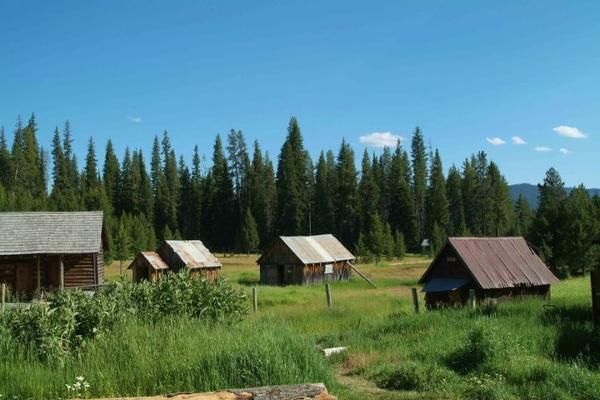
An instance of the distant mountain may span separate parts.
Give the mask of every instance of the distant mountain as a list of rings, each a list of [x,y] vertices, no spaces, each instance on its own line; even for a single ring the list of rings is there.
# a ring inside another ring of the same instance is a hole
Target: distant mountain
[[[538,194],[539,194],[537,185],[530,184],[526,183],[519,184],[509,185],[510,195],[513,201],[516,201],[521,194],[526,198],[532,208],[537,208],[538,202]],[[600,196],[600,189],[593,188],[588,190],[591,196],[597,195]],[[566,188],[567,193],[574,189],[571,187]]]

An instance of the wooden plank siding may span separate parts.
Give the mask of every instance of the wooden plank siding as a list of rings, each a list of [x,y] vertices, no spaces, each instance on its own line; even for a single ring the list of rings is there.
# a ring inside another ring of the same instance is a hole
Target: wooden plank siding
[[[351,273],[351,269],[346,261],[340,261],[332,264],[333,274],[325,274],[325,263],[311,264],[306,265],[302,264],[264,264],[260,265],[260,284],[267,285],[308,285],[326,282],[346,281],[350,279]]]
[[[13,256],[0,256],[0,282],[8,284],[14,293],[29,298],[37,291],[37,255],[17,255]],[[62,256],[64,265],[64,283],[66,288],[95,285],[103,282],[103,260],[102,253],[96,254],[68,254]],[[42,291],[58,290],[60,283],[60,255],[43,255],[39,255],[40,263],[40,282]],[[96,266],[93,264],[96,257]]]

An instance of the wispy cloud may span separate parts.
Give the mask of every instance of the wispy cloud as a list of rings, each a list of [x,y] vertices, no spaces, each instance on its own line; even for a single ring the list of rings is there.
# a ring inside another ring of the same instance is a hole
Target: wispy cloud
[[[142,118],[138,116],[131,116],[131,115],[127,117],[128,120],[133,123],[140,123],[142,122]]]
[[[397,142],[405,139],[401,136],[390,132],[374,132],[369,134],[361,136],[359,138],[360,143],[366,145],[370,147],[392,147],[396,146]]]
[[[534,151],[539,152],[549,152],[553,150],[549,147],[543,146],[536,146],[535,148],[534,146]]]
[[[583,139],[588,137],[588,135],[577,128],[568,126],[561,125],[554,128],[553,127],[554,132],[555,132],[560,135],[565,137],[577,139]]]
[[[489,137],[485,139],[491,144],[495,146],[497,146],[502,145],[506,143],[506,141],[498,137],[490,138]]]
[[[513,136],[511,139],[513,144],[518,145],[526,145],[527,143],[524,139],[519,136]]]
[[[567,155],[571,153],[572,152],[568,149],[564,148],[560,148],[559,151],[561,153],[565,155]]]

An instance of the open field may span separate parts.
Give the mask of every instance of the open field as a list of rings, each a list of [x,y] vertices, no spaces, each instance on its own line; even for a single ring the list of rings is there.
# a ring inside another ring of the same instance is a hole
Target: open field
[[[553,288],[551,306],[537,300],[519,301],[473,311],[464,309],[414,313],[410,299],[410,291],[428,263],[427,259],[413,256],[401,261],[383,262],[379,265],[359,265],[360,269],[378,285],[374,289],[356,275],[350,282],[332,284],[334,310],[327,310],[324,286],[302,287],[259,287],[259,312],[250,314],[242,326],[273,324],[283,326],[322,347],[349,346],[348,352],[329,361],[333,392],[343,399],[428,399],[451,398],[500,399],[562,399],[573,398],[600,399],[600,340],[593,334],[590,318],[589,278],[577,278],[561,282]],[[258,269],[254,263],[255,256],[226,257],[219,255],[224,265],[222,275],[240,285],[249,294],[258,281]]]
[[[232,326],[208,326],[203,322],[180,315],[152,322],[131,318],[86,343],[81,350],[66,358],[39,360],[27,348],[20,348],[10,341],[0,341],[0,398],[33,399],[161,394],[183,391],[206,391],[224,388],[323,381],[340,399],[552,399],[600,399],[600,339],[591,331],[589,278],[567,279],[554,287],[550,305],[538,300],[517,301],[473,310],[459,309],[414,313],[409,293],[428,263],[427,259],[411,255],[404,260],[357,266],[378,285],[375,289],[358,277],[346,282],[332,284],[333,310],[328,310],[323,285],[308,287],[259,287],[259,312],[249,314],[243,322]],[[258,274],[254,256],[219,256],[224,265],[222,275],[247,294],[249,307],[252,287],[257,286]],[[325,359],[316,347],[348,346],[348,352]],[[83,376],[90,387],[79,393],[70,392],[65,385],[75,383],[78,376]],[[105,270],[109,279],[119,279],[119,263],[114,263]]]

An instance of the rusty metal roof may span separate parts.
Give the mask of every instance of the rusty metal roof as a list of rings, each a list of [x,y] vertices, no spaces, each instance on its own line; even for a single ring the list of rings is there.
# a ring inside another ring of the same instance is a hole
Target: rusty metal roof
[[[186,267],[191,269],[198,268],[203,268],[222,267],[222,264],[218,260],[204,245],[200,240],[169,240],[165,242],[179,257],[186,266]]]
[[[280,236],[281,239],[288,247],[300,260],[303,264],[326,263],[330,263],[338,261],[351,260],[355,258],[332,234],[325,234],[324,235],[306,236]]]
[[[39,254],[74,254],[97,253],[102,249],[103,215],[102,211],[90,211],[86,212],[0,212],[0,255]]]
[[[483,238],[469,237],[467,238],[449,238],[446,245],[453,248],[480,287],[484,289],[490,289],[507,288],[521,286],[538,286],[551,284],[559,281],[522,237],[505,237]],[[430,272],[437,262],[437,256],[419,282],[427,282]]]
[[[134,266],[138,259],[138,258],[142,258],[146,263],[156,270],[165,270],[170,269],[166,262],[162,259],[158,253],[154,252],[140,252],[133,261],[128,268],[129,270]]]

